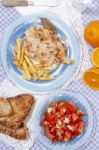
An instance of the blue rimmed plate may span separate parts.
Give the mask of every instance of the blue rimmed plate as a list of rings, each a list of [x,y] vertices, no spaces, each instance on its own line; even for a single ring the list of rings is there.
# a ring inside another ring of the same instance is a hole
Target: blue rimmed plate
[[[94,113],[91,104],[81,95],[72,91],[62,91],[64,92],[60,92],[51,96],[46,97],[37,107],[35,110],[34,115],[34,119],[33,121],[36,129],[38,133],[38,137],[41,142],[49,148],[53,150],[74,150],[78,149],[86,144],[92,137],[95,126],[94,127],[95,120]],[[87,114],[84,117],[84,121],[85,119],[86,124],[84,132],[80,135],[76,137],[69,142],[62,142],[52,143],[50,139],[49,139],[45,136],[44,135],[44,131],[42,127],[39,124],[43,116],[44,112],[49,104],[53,101],[56,101],[61,100],[61,99],[69,101],[69,100],[75,102],[78,107],[84,112]]]
[[[27,90],[31,92],[36,92],[41,93],[54,91],[64,86],[64,85],[67,86],[70,82],[74,80],[74,77],[77,73],[79,69],[80,61],[80,55],[81,51],[78,42],[74,33],[72,30],[72,28],[61,19],[58,17],[52,14],[48,13],[36,13],[31,16],[23,18],[22,18],[16,22],[11,26],[9,28],[7,32],[4,37],[3,44],[1,50],[1,56],[3,65],[5,70],[13,82]],[[69,47],[67,51],[67,55],[71,57],[74,61],[74,64],[70,65],[62,64],[56,69],[51,73],[55,76],[55,80],[49,81],[39,81],[41,80],[34,81],[33,79],[29,81],[25,80],[21,73],[21,70],[16,67],[13,62],[13,56],[12,54],[15,46],[15,42],[18,36],[19,37],[24,37],[24,31],[33,25],[41,25],[40,19],[38,18],[47,18],[51,20],[56,27],[57,31],[58,34],[66,36],[67,38],[66,42],[68,43]]]

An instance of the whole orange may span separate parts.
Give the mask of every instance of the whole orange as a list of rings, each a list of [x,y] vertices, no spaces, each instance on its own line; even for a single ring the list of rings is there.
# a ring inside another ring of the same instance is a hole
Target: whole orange
[[[93,20],[95,21],[91,21],[90,24],[89,22],[85,28],[84,33],[84,37],[87,43],[94,47],[99,47],[99,20]]]

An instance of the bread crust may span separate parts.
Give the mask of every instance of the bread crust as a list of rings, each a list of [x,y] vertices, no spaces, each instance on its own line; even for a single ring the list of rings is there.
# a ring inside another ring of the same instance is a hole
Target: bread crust
[[[27,137],[27,129],[23,123],[21,124],[20,125],[18,128],[13,128],[5,127],[4,125],[0,124],[0,132],[8,135],[17,139],[21,140],[25,140]]]
[[[4,117],[0,117],[0,124],[2,124],[8,127],[12,127],[19,126],[28,115],[30,111],[32,106],[34,103],[34,99],[32,95],[26,94],[21,94],[23,95],[19,95],[14,97],[7,98],[7,99],[9,103],[12,108],[12,115],[10,116]]]
[[[0,98],[0,117],[6,117],[11,115],[12,114],[12,110],[11,106],[7,100],[5,98],[1,97]]]
[[[0,116],[0,132],[8,135],[17,139],[21,140],[25,140],[27,137],[27,129],[24,123],[23,122],[27,117],[28,116],[31,109],[34,104],[34,97],[32,95],[28,94],[20,94],[22,95],[18,95],[14,97],[10,97],[5,100],[3,97],[0,99],[0,103],[3,103],[3,107],[6,106],[6,110],[1,109]]]

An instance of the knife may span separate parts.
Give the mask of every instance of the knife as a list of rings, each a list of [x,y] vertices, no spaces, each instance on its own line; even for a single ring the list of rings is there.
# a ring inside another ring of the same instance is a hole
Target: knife
[[[56,32],[56,27],[55,26],[49,19],[45,18],[40,18],[41,20],[41,22],[44,28],[45,27],[47,29],[48,29],[54,32],[55,34]]]

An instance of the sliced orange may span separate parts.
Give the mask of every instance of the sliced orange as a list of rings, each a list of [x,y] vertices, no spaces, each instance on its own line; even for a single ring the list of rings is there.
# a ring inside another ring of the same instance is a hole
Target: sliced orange
[[[90,22],[89,22],[85,28],[84,31],[84,37],[87,43],[88,43],[92,46],[94,47],[98,47],[99,45],[99,20],[94,20]]]
[[[99,47],[97,48],[95,48],[92,53],[91,56],[92,63],[97,67],[99,67]]]
[[[82,78],[85,84],[91,88],[96,89],[94,90],[99,90],[99,68],[91,68],[87,70],[84,72],[84,73]]]

